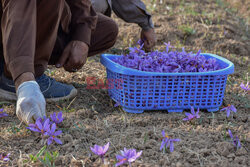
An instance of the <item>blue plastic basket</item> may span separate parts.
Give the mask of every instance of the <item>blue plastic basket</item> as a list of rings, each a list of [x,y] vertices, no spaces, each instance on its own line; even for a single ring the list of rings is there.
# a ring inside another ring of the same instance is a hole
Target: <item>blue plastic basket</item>
[[[204,53],[202,55],[208,58],[215,58],[222,68],[221,70],[211,72],[193,73],[169,73],[145,72],[125,67],[113,61],[118,55],[103,54],[101,57],[101,63],[106,67],[107,71],[108,84],[111,88],[108,91],[111,98],[123,107],[124,111],[132,113],[141,113],[145,110],[168,110],[168,112],[181,112],[185,109],[190,109],[192,105],[195,108],[206,109],[210,112],[218,111],[220,106],[222,105],[227,79],[227,75],[234,73],[234,64],[226,59],[216,55]]]

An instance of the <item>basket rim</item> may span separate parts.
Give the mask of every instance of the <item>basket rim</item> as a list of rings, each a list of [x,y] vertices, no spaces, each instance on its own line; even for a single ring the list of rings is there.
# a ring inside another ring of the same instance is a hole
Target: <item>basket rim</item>
[[[227,64],[228,64],[228,67],[216,71],[204,72],[195,72],[175,73],[167,73],[153,72],[141,71],[139,70],[126,67],[123,66],[111,60],[111,58],[115,58],[120,56],[121,55],[107,54],[102,54],[101,57],[101,63],[107,68],[111,71],[118,73],[127,75],[146,76],[198,76],[217,75],[225,75],[232,74],[234,71],[234,64],[230,61],[225,58],[222,57],[214,54],[208,53],[202,53],[199,55],[207,56],[222,61]]]

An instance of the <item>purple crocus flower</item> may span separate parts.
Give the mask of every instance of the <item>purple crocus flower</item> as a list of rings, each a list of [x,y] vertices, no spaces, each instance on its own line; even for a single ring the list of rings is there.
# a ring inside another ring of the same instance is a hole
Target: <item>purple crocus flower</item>
[[[186,118],[184,118],[183,121],[191,121],[191,120],[200,118],[199,112],[199,108],[198,107],[197,112],[195,112],[194,107],[191,107],[191,113],[186,113],[184,114],[188,117]]]
[[[249,83],[248,81],[246,85],[243,84],[245,83],[241,83],[240,87],[244,90],[246,91],[250,91],[250,88]]]
[[[143,151],[138,152],[137,153],[135,149],[128,149],[124,148],[124,150],[121,150],[121,155],[117,155],[116,158],[119,162],[115,165],[118,166],[119,166],[125,163],[129,163],[129,166],[131,166],[131,163],[135,161],[135,160],[141,156],[142,152]]]
[[[59,124],[60,123],[64,120],[62,112],[59,112],[56,116],[56,112],[54,112],[54,113],[50,115],[51,121],[54,123]]]
[[[109,141],[107,144],[103,146],[95,145],[94,145],[93,149],[91,146],[90,148],[93,153],[101,157],[101,158],[104,163],[104,157],[109,148],[109,144],[110,146]]]
[[[219,111],[226,111],[227,113],[227,117],[229,117],[231,112],[232,111],[236,113],[237,111],[237,110],[234,105],[228,105],[228,107],[225,107]]]
[[[116,102],[114,105],[114,107],[118,107],[121,106],[120,102]]]
[[[47,133],[50,127],[50,120],[48,118],[43,122],[44,121],[40,118],[38,118],[35,123],[36,124],[29,124],[29,127],[26,128],[34,132],[38,132],[42,134],[42,136],[47,135]]]
[[[235,139],[231,131],[232,130],[228,130],[228,132],[232,141],[234,145],[237,149],[241,148],[240,140],[239,140],[238,136],[235,137]]]
[[[162,134],[163,137],[160,149],[161,150],[165,147],[166,149],[169,145],[170,149],[170,152],[173,152],[174,150],[174,142],[178,142],[181,140],[179,139],[171,139],[167,134],[167,132],[166,134],[164,130],[163,129]]]
[[[61,140],[56,137],[62,133],[62,131],[60,130],[56,131],[56,125],[54,122],[51,126],[51,128],[49,128],[48,133],[49,137],[47,143],[49,145],[54,141],[59,144],[62,144]]]
[[[3,112],[5,110],[1,109],[0,110],[0,118],[5,117],[9,116],[8,115],[7,113]]]
[[[10,160],[9,158],[10,154],[9,152],[6,156],[6,154],[0,154],[0,160],[1,160],[6,162]]]

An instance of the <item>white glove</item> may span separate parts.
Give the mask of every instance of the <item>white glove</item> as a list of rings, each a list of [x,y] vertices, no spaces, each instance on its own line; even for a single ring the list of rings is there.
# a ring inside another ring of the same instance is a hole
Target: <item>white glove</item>
[[[18,117],[20,120],[27,124],[33,123],[35,122],[37,118],[42,118],[47,115],[46,114],[45,112],[46,104],[45,99],[43,95],[37,82],[33,81],[23,82],[18,88],[17,93],[17,100],[16,113]]]

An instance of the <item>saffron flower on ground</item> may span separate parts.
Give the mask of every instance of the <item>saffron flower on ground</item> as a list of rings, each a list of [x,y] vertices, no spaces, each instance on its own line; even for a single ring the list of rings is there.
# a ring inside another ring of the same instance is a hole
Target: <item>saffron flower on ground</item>
[[[226,111],[227,113],[227,117],[229,117],[231,112],[231,111],[235,113],[237,112],[237,110],[234,105],[228,105],[228,107],[225,107],[219,111]]]
[[[199,108],[198,107],[197,112],[195,112],[194,107],[191,107],[191,113],[186,113],[184,114],[188,117],[186,118],[184,118],[183,121],[191,121],[191,120],[200,118],[199,112]]]
[[[57,124],[61,123],[64,119],[62,113],[63,112],[59,112],[56,116],[56,112],[54,112],[54,113],[50,115],[51,121]]]
[[[121,165],[125,163],[129,163],[129,166],[131,167],[131,163],[135,161],[135,160],[141,156],[142,152],[143,151],[137,152],[136,153],[136,149],[128,149],[124,148],[124,150],[121,150],[121,155],[117,155],[116,158],[119,162],[116,165],[116,167]]]
[[[47,135],[48,133],[49,137],[47,143],[49,145],[54,141],[59,144],[62,144],[61,140],[56,137],[58,136],[63,132],[60,130],[56,131],[56,125],[54,122],[51,126],[51,128],[49,128]]]
[[[241,83],[240,87],[244,90],[246,91],[250,91],[250,88],[249,83],[248,81],[246,85],[243,84],[245,83]]]
[[[109,144],[110,146],[109,141],[107,144],[103,146],[95,145],[93,146],[95,147],[90,147],[91,151],[95,154],[99,156],[100,156],[100,157],[104,163],[104,157],[109,148]]]
[[[118,102],[114,104],[114,107],[118,107],[122,105]]]
[[[237,149],[241,148],[241,144],[239,139],[237,135],[234,139],[234,137],[231,131],[232,130],[228,130],[228,132],[232,141],[234,145]]]
[[[8,115],[7,113],[3,112],[5,110],[1,109],[0,110],[0,118],[5,117],[9,116]]]
[[[38,132],[42,134],[42,136],[47,135],[48,131],[50,127],[50,120],[48,118],[43,122],[44,121],[40,118],[38,118],[35,123],[36,124],[29,124],[29,127],[26,128],[34,132]]]
[[[5,161],[6,162],[10,160],[9,158],[10,154],[9,152],[6,156],[6,154],[0,154],[0,161]]]
[[[163,129],[162,134],[163,137],[160,149],[161,150],[165,148],[168,148],[169,145],[170,149],[170,152],[173,152],[174,150],[174,142],[178,142],[181,140],[179,139],[171,139],[167,134],[167,132],[166,134],[164,130]]]

